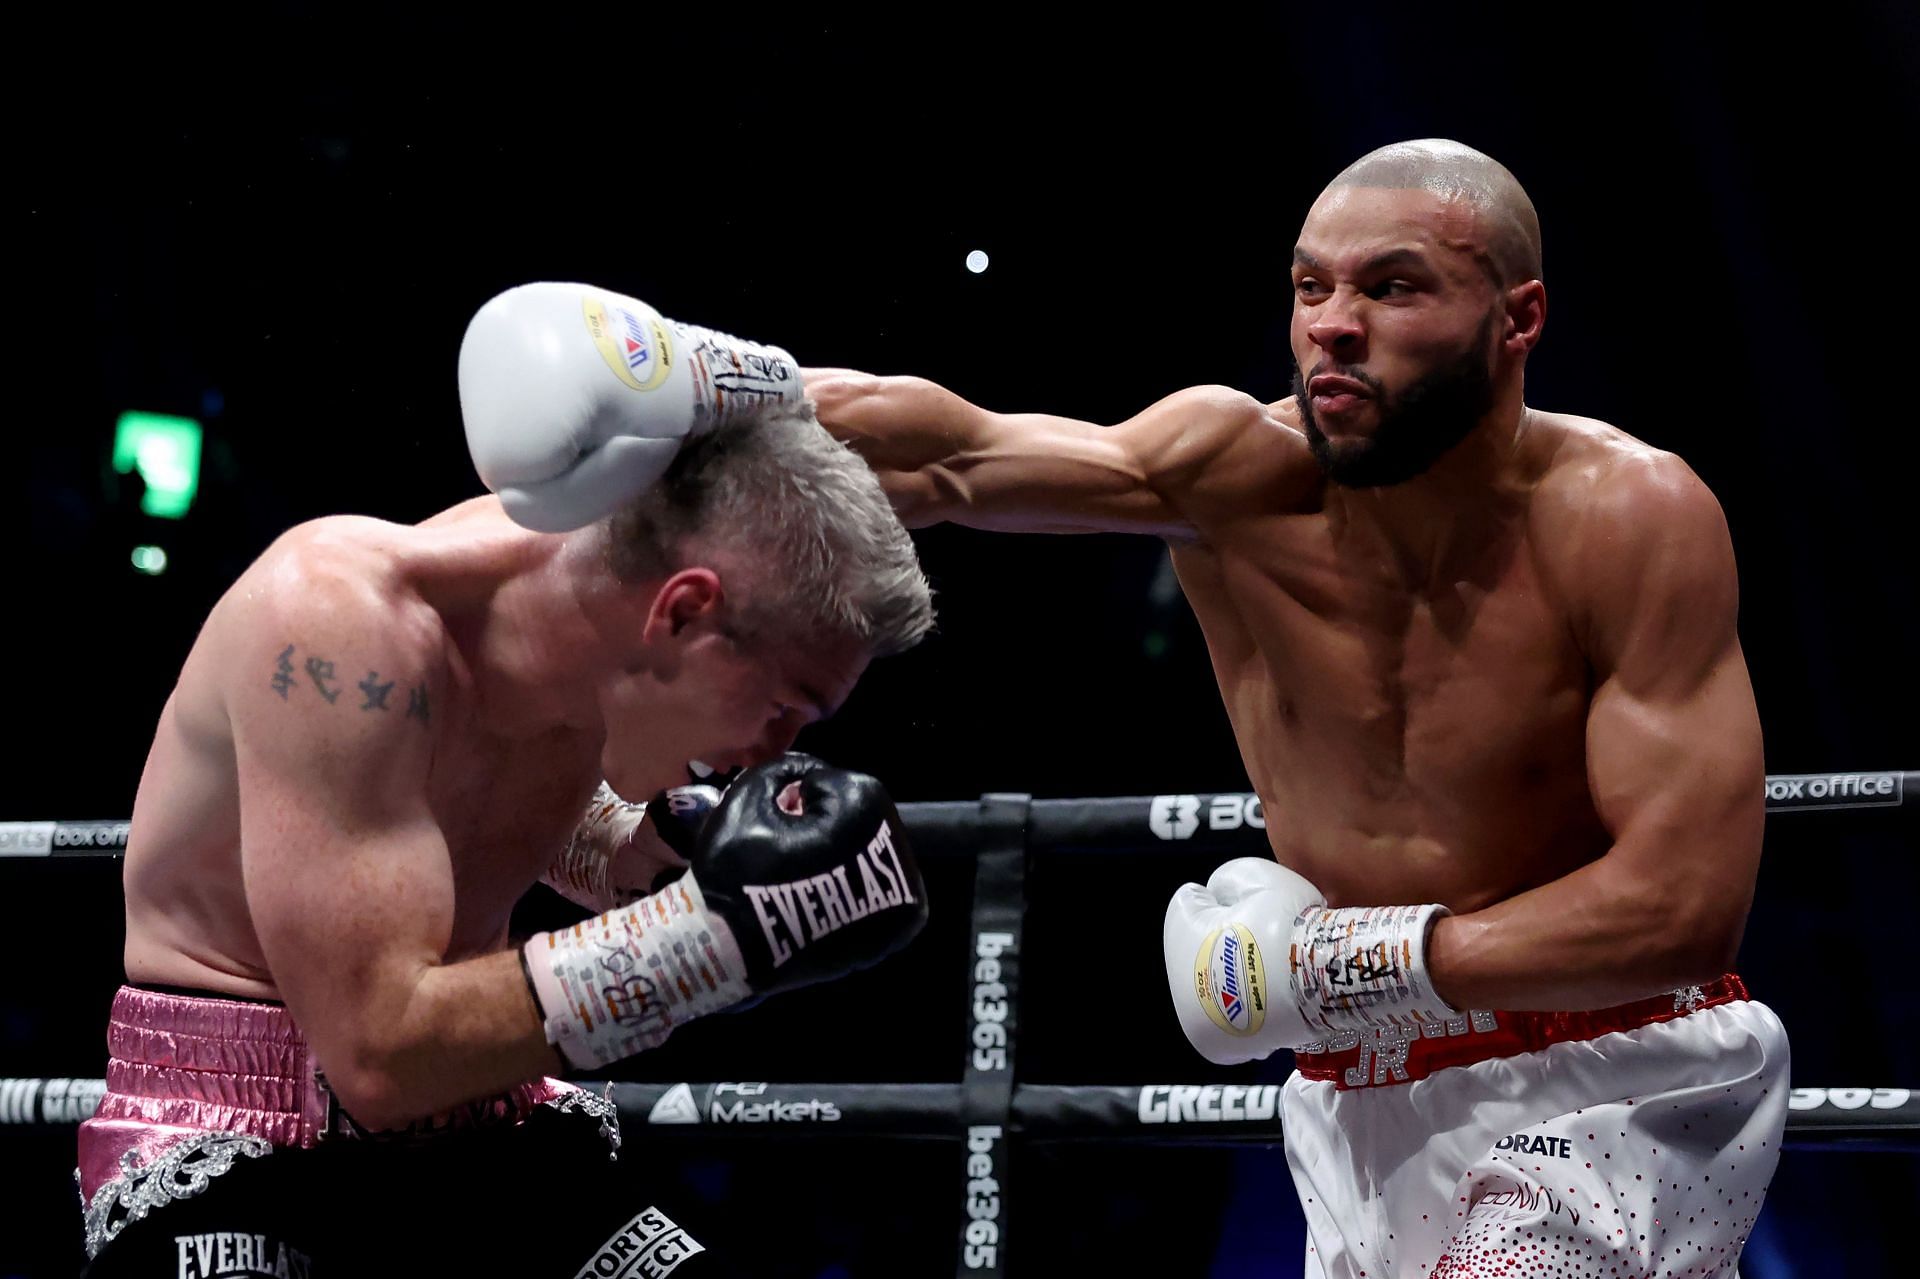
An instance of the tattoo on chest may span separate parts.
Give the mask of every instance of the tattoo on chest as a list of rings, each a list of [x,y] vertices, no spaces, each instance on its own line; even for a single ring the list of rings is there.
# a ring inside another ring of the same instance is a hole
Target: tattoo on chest
[[[293,703],[295,693],[311,690],[329,705],[337,705],[347,678],[337,673],[335,662],[318,655],[305,655],[296,665],[297,645],[289,644],[277,655],[269,683],[272,690],[284,702]],[[390,713],[397,709],[390,700],[400,681],[381,679],[377,670],[369,669],[356,686],[363,697],[356,707],[362,713]],[[405,718],[430,723],[428,692],[424,685],[408,684]],[[303,682],[299,677],[302,670],[307,679]],[[346,705],[353,708],[357,705],[350,701]]]

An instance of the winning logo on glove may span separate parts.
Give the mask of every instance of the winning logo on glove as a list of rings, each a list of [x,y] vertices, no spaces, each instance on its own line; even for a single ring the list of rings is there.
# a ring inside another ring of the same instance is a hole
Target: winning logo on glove
[[[630,388],[640,391],[653,390],[662,384],[671,371],[674,355],[671,338],[661,318],[648,307],[642,315],[637,308],[609,305],[599,297],[589,295],[582,299],[585,319],[594,343],[611,371]]]
[[[1250,1035],[1261,1031],[1266,1014],[1265,972],[1259,948],[1250,930],[1237,923],[1212,931],[1203,942],[1195,961],[1196,994],[1207,1016],[1220,1029],[1233,1035]]]

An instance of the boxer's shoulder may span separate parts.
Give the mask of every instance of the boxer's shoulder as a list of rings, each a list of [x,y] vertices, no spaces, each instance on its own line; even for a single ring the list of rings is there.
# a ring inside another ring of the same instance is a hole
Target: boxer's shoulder
[[[208,624],[227,684],[288,707],[297,699],[339,705],[344,691],[348,701],[406,709],[388,683],[405,684],[415,701],[439,691],[452,647],[445,621],[414,584],[404,527],[357,517],[330,517],[296,526],[274,542],[228,592]]]
[[[1153,412],[1165,411],[1195,448],[1224,453],[1238,449],[1265,454],[1307,453],[1294,400],[1288,399],[1270,405],[1243,391],[1223,385],[1208,384],[1189,387],[1171,394],[1154,406]]]
[[[1319,490],[1321,477],[1302,431],[1296,405],[1291,399],[1272,404],[1225,386],[1195,386],[1173,394],[1152,409],[1167,423],[1165,456],[1159,472],[1174,479],[1185,491],[1182,505],[1204,530],[1215,520],[1254,512],[1268,514],[1309,506]]]
[[[1297,396],[1289,396],[1282,400],[1261,407],[1263,413],[1262,440],[1271,456],[1272,464],[1303,485],[1310,484],[1317,490],[1324,483],[1324,471],[1314,459],[1306,435],[1304,419]]]
[[[1715,591],[1731,582],[1731,545],[1724,514],[1710,489],[1680,456],[1653,446],[1603,422],[1564,415],[1541,415],[1539,446],[1543,464],[1530,509],[1532,537],[1538,558],[1580,612],[1605,616],[1625,616],[1636,612],[1635,598],[1657,589],[1676,574],[1683,574],[1693,591]]]
[[[1532,452],[1535,462],[1532,509],[1537,526],[1579,528],[1597,532],[1623,532],[1658,528],[1671,521],[1687,522],[1719,509],[1710,491],[1682,458],[1636,438],[1607,422],[1561,414],[1534,413],[1525,447]]]
[[[382,632],[421,638],[443,634],[439,619],[413,581],[408,539],[419,535],[406,527],[364,517],[338,516],[309,521],[289,530],[276,540],[244,575],[236,592],[256,617],[293,616],[324,623],[356,623],[377,618]]]

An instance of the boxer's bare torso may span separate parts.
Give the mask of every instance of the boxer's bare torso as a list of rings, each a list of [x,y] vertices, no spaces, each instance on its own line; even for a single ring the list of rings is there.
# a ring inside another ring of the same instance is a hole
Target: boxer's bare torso
[[[1604,851],[1611,841],[1587,786],[1587,723],[1596,679],[1584,648],[1582,580],[1611,549],[1594,521],[1580,516],[1608,487],[1628,488],[1681,465],[1601,423],[1544,413],[1530,414],[1514,484],[1460,517],[1456,537],[1434,564],[1405,564],[1316,481],[1291,400],[1242,429],[1268,436],[1227,446],[1251,493],[1265,488],[1279,499],[1269,509],[1196,507],[1196,538],[1171,540],[1174,566],[1203,629],[1249,779],[1274,819],[1267,827],[1276,855],[1322,888],[1333,903],[1438,900],[1466,912],[1559,877]]]
[[[869,458],[909,525],[948,520],[1004,531],[1129,531],[1162,536],[1201,625],[1250,782],[1265,802],[1273,852],[1339,905],[1441,902],[1455,913],[1433,934],[1435,976],[1457,1007],[1599,1007],[1709,976],[1731,961],[1750,899],[1759,846],[1761,764],[1757,717],[1734,626],[1737,587],[1729,538],[1717,502],[1683,462],[1601,422],[1514,406],[1511,419],[1470,436],[1414,484],[1355,490],[1330,483],[1309,449],[1294,400],[1265,405],[1221,387],[1181,391],[1115,428],[1041,415],[991,415],[926,382],[825,370],[808,374],[822,422]]]
[[[369,1127],[402,1125],[552,1070],[558,1060],[508,930],[513,904],[548,872],[576,902],[616,904],[646,893],[662,870],[687,864],[631,810],[610,824],[596,787],[643,799],[688,782],[692,760],[726,771],[779,758],[802,728],[844,702],[871,655],[862,639],[821,633],[808,642],[756,640],[734,624],[751,602],[753,579],[728,547],[680,543],[694,563],[621,572],[609,522],[551,535],[516,526],[493,497],[467,502],[414,527],[343,516],[291,529],[261,556],[212,609],[161,717],[135,804],[124,878],[129,979],[285,1003],[343,1105]]]
[[[474,501],[414,528],[352,517],[322,519],[290,531],[250,567],[212,610],[160,718],[137,796],[125,869],[128,977],[133,981],[185,986],[256,998],[279,998],[249,912],[241,855],[241,806],[251,801],[237,761],[230,706],[243,683],[274,691],[288,714],[387,716],[432,740],[428,804],[446,844],[442,875],[455,905],[444,961],[451,962],[502,948],[510,909],[566,842],[599,779],[599,734],[562,727],[522,733],[490,726],[482,710],[470,655],[459,639],[465,606],[479,597],[459,587],[497,572],[529,543],[490,503]],[[388,599],[396,624],[437,633],[439,663],[430,686],[378,668],[388,648],[381,635],[312,651],[296,637],[269,632],[261,599],[280,589],[289,563],[316,559]]]

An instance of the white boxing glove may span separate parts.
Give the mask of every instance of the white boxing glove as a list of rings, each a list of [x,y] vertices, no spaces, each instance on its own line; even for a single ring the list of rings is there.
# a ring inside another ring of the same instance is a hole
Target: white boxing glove
[[[580,283],[534,283],[508,290],[484,304],[467,327],[459,358],[460,400],[470,451],[480,476],[516,522],[541,532],[562,532],[585,526],[610,514],[661,477],[686,439],[714,424],[772,403],[800,403],[805,396],[796,362],[787,352],[667,319],[641,301]]]
[[[1173,894],[1163,926],[1163,953],[1176,1012],[1189,1041],[1208,1060],[1226,1065],[1263,1058],[1279,1049],[1315,1046],[1339,1032],[1388,1025],[1411,1030],[1459,1015],[1434,992],[1426,968],[1426,937],[1434,922],[1449,912],[1441,905],[1327,908],[1319,890],[1302,876],[1266,857],[1227,861],[1203,885],[1188,883]]]

